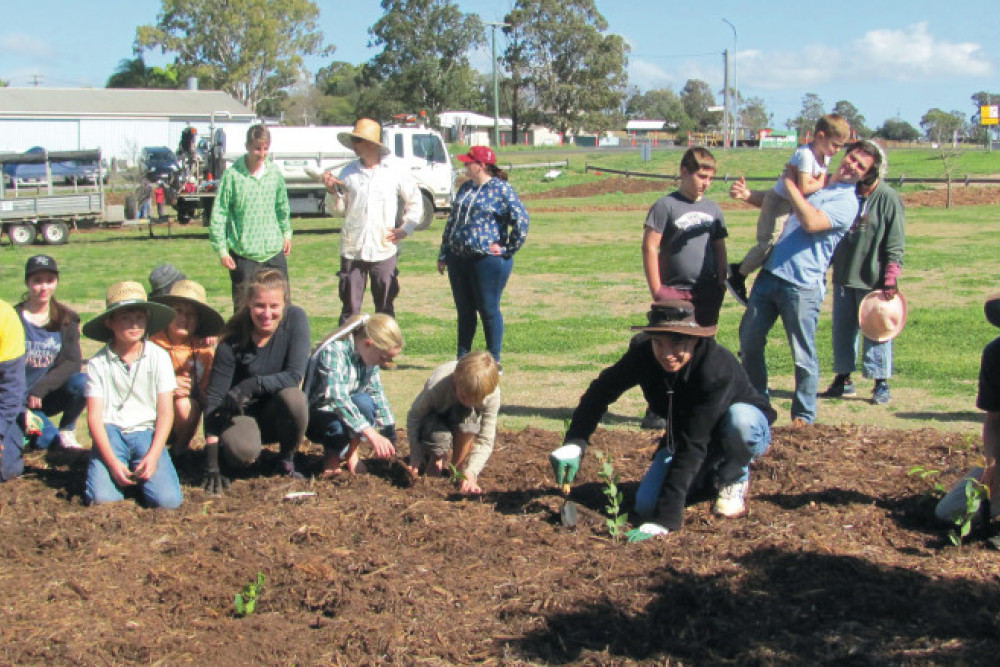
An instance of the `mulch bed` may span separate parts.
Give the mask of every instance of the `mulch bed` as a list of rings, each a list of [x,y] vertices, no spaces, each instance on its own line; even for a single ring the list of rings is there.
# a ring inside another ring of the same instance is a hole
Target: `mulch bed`
[[[609,538],[602,513],[605,501],[590,453],[570,497],[580,506],[580,524],[571,530],[558,521],[563,500],[552,484],[546,454],[561,443],[557,433],[531,429],[499,435],[498,448],[480,481],[488,492],[477,500],[459,497],[446,479],[423,479],[410,488],[398,464],[371,462],[372,474],[320,482],[249,474],[219,498],[198,489],[196,471],[185,473],[185,503],[178,512],[149,511],[130,501],[88,509],[81,501],[86,454],[31,455],[25,477],[0,486],[0,664],[473,664],[845,664],[995,664],[1000,650],[1000,555],[978,535],[958,549],[932,521],[932,481],[907,472],[917,464],[938,471],[948,485],[979,456],[967,437],[927,430],[901,432],[866,427],[815,426],[804,430],[776,429],[771,450],[755,466],[748,516],[734,521],[714,518],[707,499],[689,505],[682,532],[632,545]],[[625,490],[627,507],[656,440],[650,432],[598,431],[591,446],[611,454]],[[237,618],[232,598],[260,572],[267,578],[254,615]],[[302,466],[318,465],[320,450],[311,445],[302,456]],[[288,492],[310,490],[318,495],[298,501],[282,500]]]

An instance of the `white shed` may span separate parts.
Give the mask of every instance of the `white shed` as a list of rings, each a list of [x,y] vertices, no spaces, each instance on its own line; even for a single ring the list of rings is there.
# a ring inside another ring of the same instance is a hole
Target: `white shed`
[[[0,88],[0,151],[21,152],[39,145],[49,150],[79,150],[99,148],[106,159],[116,158],[134,165],[142,148],[146,146],[165,146],[176,150],[183,129],[188,126],[196,127],[199,137],[208,136],[212,125],[225,130],[228,144],[233,148],[243,145],[246,131],[257,120],[254,112],[226,92],[189,90],[6,88]]]

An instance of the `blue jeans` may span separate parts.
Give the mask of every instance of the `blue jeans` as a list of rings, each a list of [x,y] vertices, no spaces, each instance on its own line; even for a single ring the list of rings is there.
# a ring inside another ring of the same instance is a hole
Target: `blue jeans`
[[[755,406],[744,403],[737,403],[732,405],[713,430],[708,457],[703,465],[712,465],[718,460],[717,477],[721,486],[749,479],[749,463],[765,453],[771,441],[771,432],[766,415]],[[655,455],[639,486],[634,507],[636,514],[643,518],[652,517],[655,513],[658,501],[673,455],[667,448],[661,448]]]
[[[800,287],[775,276],[766,270],[762,270],[753,284],[747,309],[742,319],[739,332],[742,363],[753,386],[767,396],[768,377],[765,356],[765,347],[768,333],[780,315],[791,348],[795,370],[795,392],[791,408],[791,417],[804,419],[807,423],[815,422],[819,371],[815,334],[824,291],[822,285],[811,288]]]
[[[171,509],[176,509],[181,505],[183,498],[177,473],[165,446],[160,455],[155,472],[150,479],[139,484],[144,500],[149,507]],[[125,434],[113,425],[104,425],[114,457],[133,470],[151,448],[153,431],[149,430],[137,431]],[[85,497],[89,504],[100,504],[124,500],[123,488],[118,486],[112,478],[109,470],[96,451],[91,456],[86,480]]]
[[[850,374],[856,370],[859,337],[863,340],[862,347],[862,363],[863,377],[871,379],[888,379],[892,373],[892,341],[876,342],[859,335],[858,311],[861,302],[871,290],[838,285],[833,285],[832,343],[834,360],[833,371],[837,374]]]
[[[496,360],[500,362],[504,329],[503,317],[499,307],[502,294],[513,269],[513,259],[500,256],[448,256],[447,261],[448,275],[457,311],[458,343],[456,355],[460,358],[470,352],[477,327],[477,313],[482,320],[487,349]]]
[[[341,457],[346,456],[351,439],[356,436],[340,418],[333,411],[311,410],[306,434],[310,441],[323,445],[324,450],[337,449]],[[352,401],[367,421],[371,424],[375,424],[376,407],[373,399],[368,393],[361,392],[351,395]]]
[[[43,398],[41,410],[35,411],[42,421],[43,426],[41,434],[36,437],[35,446],[39,449],[47,449],[57,438],[60,430],[74,431],[78,419],[86,405],[85,391],[86,381],[86,373],[77,373],[72,376],[60,387]],[[62,413],[58,429],[48,417]]]

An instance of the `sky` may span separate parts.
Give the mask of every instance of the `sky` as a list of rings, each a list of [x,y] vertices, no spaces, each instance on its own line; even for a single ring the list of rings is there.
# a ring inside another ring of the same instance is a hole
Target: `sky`
[[[854,103],[873,129],[894,116],[917,126],[928,109],[958,110],[970,116],[975,110],[969,96],[980,90],[1000,92],[996,43],[1000,20],[982,1],[883,0],[804,5],[800,1],[680,3],[661,0],[595,0],[611,32],[621,35],[630,46],[629,83],[642,90],[670,88],[678,92],[689,77],[705,80],[717,93],[723,89],[723,50],[734,53],[735,86],[744,97],[762,97],[777,129],[800,112],[805,93],[817,93],[828,112],[839,99]],[[44,3],[3,0],[0,27],[0,77],[14,86],[102,87],[121,60],[131,58],[136,25],[154,24],[161,7],[160,0],[50,0]],[[332,59],[361,64],[379,51],[368,47],[368,28],[383,14],[378,0],[316,0],[321,13],[319,23],[326,42],[337,47]],[[477,14],[485,21],[501,21],[514,0],[457,0],[461,11]],[[470,54],[474,68],[491,72],[489,45]],[[157,52],[146,53],[147,65],[165,65],[171,58]],[[306,61],[312,73],[332,60],[312,58]],[[497,30],[497,49],[504,48],[504,36]]]

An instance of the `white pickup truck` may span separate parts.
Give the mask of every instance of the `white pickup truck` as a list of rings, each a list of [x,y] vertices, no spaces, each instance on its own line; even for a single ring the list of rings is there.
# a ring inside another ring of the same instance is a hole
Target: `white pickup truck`
[[[325,188],[316,182],[312,174],[331,169],[338,170],[356,157],[352,151],[341,144],[337,138],[338,133],[353,131],[352,126],[332,126],[298,127],[275,126],[269,128],[271,135],[270,158],[283,174],[289,194],[292,214],[333,214],[325,209]],[[383,127],[383,141],[397,158],[409,168],[421,192],[424,205],[424,212],[418,229],[425,229],[431,225],[436,212],[449,212],[454,193],[454,173],[450,156],[440,133],[433,129],[414,124],[394,124]]]

